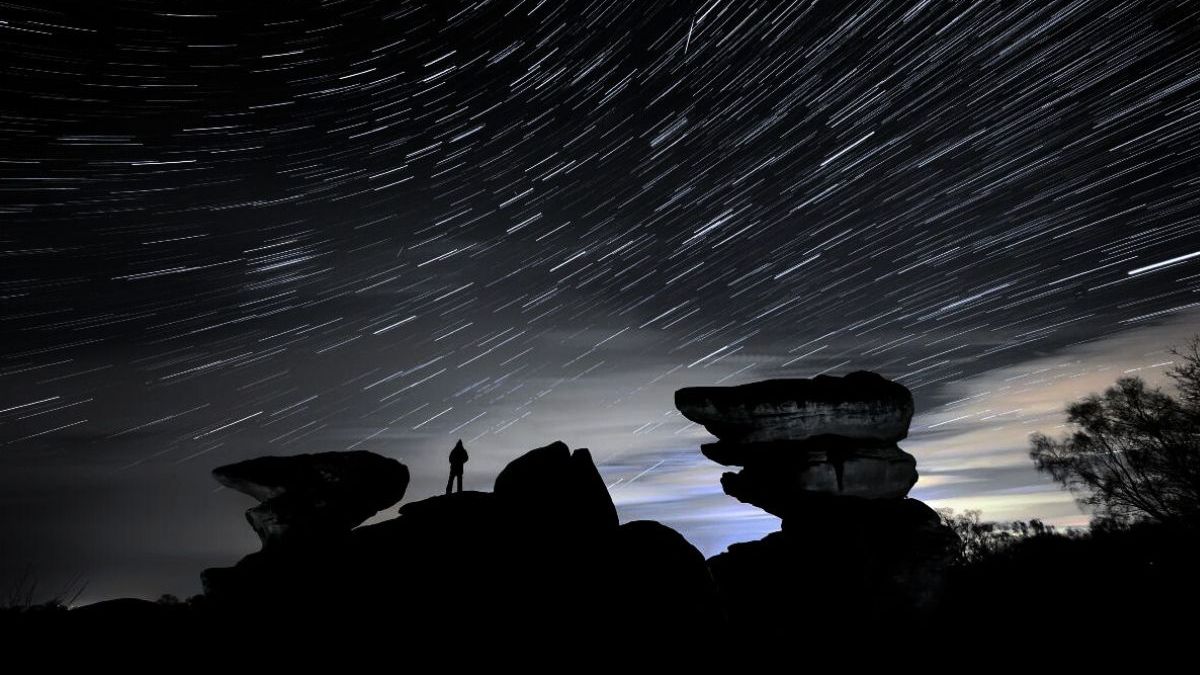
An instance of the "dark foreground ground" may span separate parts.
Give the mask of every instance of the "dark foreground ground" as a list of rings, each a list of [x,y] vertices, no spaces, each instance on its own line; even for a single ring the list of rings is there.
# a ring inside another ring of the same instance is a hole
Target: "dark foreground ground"
[[[809,579],[807,584],[783,584],[773,596],[741,598],[715,583],[707,566],[677,534],[653,522],[620,525],[599,549],[562,532],[555,540],[498,539],[497,521],[488,518],[458,532],[454,544],[435,532],[406,532],[405,542],[443,545],[445,554],[404,569],[346,569],[339,561],[318,555],[281,569],[259,560],[274,581],[235,601],[202,595],[183,601],[116,600],[71,610],[56,604],[8,607],[0,615],[0,633],[9,644],[44,650],[100,649],[99,654],[158,653],[208,660],[223,653],[241,663],[290,663],[375,654],[452,655],[454,659],[550,660],[567,668],[650,658],[683,665],[734,665],[759,659],[800,658],[805,663],[879,664],[898,659],[909,665],[984,667],[991,658],[1007,661],[1022,653],[1038,663],[1156,662],[1168,658],[1186,672],[1194,665],[1200,619],[1200,550],[1192,533],[1152,524],[1086,534],[1036,534],[975,555],[949,569],[938,604],[923,612],[861,613],[853,606],[831,606],[839,594],[827,592],[839,579]],[[489,499],[482,492],[434,500],[458,506]],[[480,558],[480,547],[496,547],[497,555]],[[532,552],[544,563],[523,569]],[[844,595],[847,604],[863,600],[853,590]],[[798,589],[811,586],[808,599]]]

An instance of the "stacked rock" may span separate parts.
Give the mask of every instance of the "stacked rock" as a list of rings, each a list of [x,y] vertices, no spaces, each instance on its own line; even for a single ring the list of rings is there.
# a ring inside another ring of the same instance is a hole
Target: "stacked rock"
[[[742,470],[721,476],[725,493],[783,518],[783,528],[759,540],[735,544],[708,561],[732,625],[750,638],[801,634],[834,640],[846,626],[887,630],[919,624],[910,620],[929,615],[941,594],[945,573],[958,551],[958,538],[926,504],[906,496],[917,479],[915,459],[896,445],[907,433],[914,409],[912,395],[906,388],[875,373],[856,372],[843,377],[819,376],[811,379],[776,379],[729,387],[692,387],[676,391],[675,404],[685,417],[705,426],[719,441],[701,446],[706,457]]]
[[[705,426],[720,441],[700,446],[704,456],[724,465],[744,467],[739,473],[726,473],[721,481],[726,493],[783,518],[808,496],[844,496],[877,499],[904,498],[917,479],[915,458],[899,448],[896,442],[906,437],[914,409],[912,395],[904,386],[863,370],[843,377],[819,376],[813,379],[773,379],[732,387],[691,387],[676,391],[675,404],[685,417]]]

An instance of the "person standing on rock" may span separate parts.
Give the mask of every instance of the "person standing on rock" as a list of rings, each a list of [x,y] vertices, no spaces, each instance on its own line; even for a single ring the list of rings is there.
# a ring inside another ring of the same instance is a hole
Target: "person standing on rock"
[[[449,455],[450,469],[450,474],[446,488],[446,494],[450,494],[452,490],[452,485],[457,477],[457,492],[461,492],[463,479],[464,465],[469,459],[468,455],[462,443],[461,439],[459,439]]]

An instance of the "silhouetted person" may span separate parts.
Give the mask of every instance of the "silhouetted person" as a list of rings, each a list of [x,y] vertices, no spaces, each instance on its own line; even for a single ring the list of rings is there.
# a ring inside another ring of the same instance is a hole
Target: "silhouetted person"
[[[457,477],[457,491],[461,492],[462,488],[464,465],[469,459],[468,455],[462,443],[461,439],[459,439],[449,455],[450,469],[450,474],[446,488],[446,494],[450,494],[452,490],[452,485]]]

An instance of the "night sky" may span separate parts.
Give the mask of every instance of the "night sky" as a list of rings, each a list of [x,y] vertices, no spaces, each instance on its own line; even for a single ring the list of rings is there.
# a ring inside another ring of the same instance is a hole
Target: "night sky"
[[[201,567],[231,564],[258,544],[240,513],[254,501],[215,485],[212,467],[260,455],[364,448],[406,462],[415,475],[406,502],[441,491],[456,438],[470,450],[466,489],[489,489],[496,471],[523,451],[558,440],[591,449],[625,520],[653,517],[679,529],[708,555],[777,528],[779,521],[720,493],[719,468],[696,451],[710,436],[674,411],[671,392],[683,386],[874,369],[914,390],[918,413],[907,441],[922,477],[912,494],[936,507],[983,508],[985,520],[1039,517],[1063,525],[1087,523],[1069,495],[1033,470],[1026,453],[1030,431],[1061,432],[1063,403],[1133,372],[1159,382],[1176,345],[1200,325],[1200,5],[1186,2],[840,2],[807,0],[368,2],[14,2],[0,5],[0,591],[28,571],[49,595],[75,580],[89,584],[82,599],[198,593]]]

